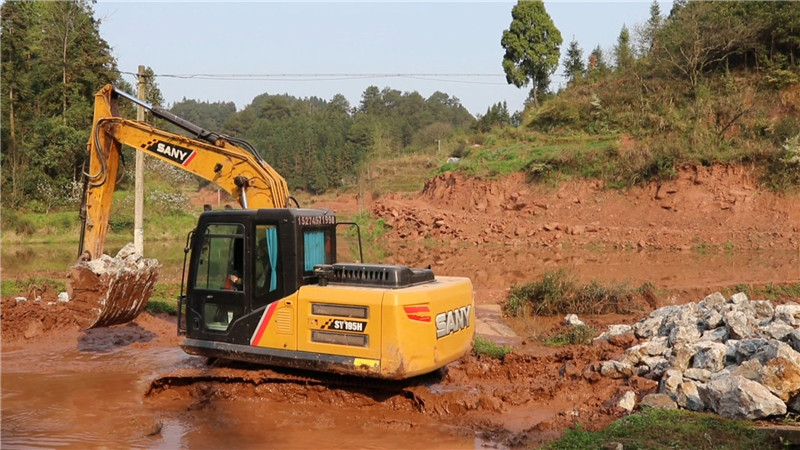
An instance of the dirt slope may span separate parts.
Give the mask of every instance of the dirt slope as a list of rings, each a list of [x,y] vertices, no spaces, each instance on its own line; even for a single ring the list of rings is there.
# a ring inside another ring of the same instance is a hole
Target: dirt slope
[[[748,168],[728,166],[688,166],[681,169],[675,180],[622,191],[605,189],[601,181],[570,181],[554,186],[526,183],[521,173],[498,180],[486,181],[465,178],[457,174],[447,173],[432,179],[426,184],[421,195],[409,201],[395,194],[375,202],[371,211],[384,218],[392,230],[392,237],[414,240],[446,239],[476,244],[498,242],[508,245],[530,245],[557,246],[590,244],[625,248],[632,247],[647,249],[688,249],[700,245],[730,245],[737,249],[798,248],[800,232],[800,196],[776,194],[759,189],[755,173]]]

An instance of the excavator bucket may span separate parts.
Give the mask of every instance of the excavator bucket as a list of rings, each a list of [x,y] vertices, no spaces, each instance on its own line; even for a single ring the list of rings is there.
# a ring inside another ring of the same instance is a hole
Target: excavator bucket
[[[70,300],[68,304],[77,324],[83,329],[102,327],[126,323],[134,319],[145,309],[159,275],[160,265],[156,259],[144,258],[133,250],[133,244],[128,244],[113,258],[105,254],[95,260],[78,262],[70,268],[67,290]]]

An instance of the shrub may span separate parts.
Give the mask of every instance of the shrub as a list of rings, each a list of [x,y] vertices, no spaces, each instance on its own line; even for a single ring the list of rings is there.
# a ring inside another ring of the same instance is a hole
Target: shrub
[[[36,228],[33,222],[27,217],[19,213],[15,210],[7,208],[4,208],[1,215],[0,223],[3,229],[9,230],[10,229],[19,234],[28,236],[34,234]]]
[[[109,226],[111,230],[115,233],[119,233],[132,232],[134,225],[134,220],[132,216],[119,214],[114,214],[109,219]]]
[[[522,317],[532,315],[550,316],[569,313],[580,314],[600,314],[613,313],[628,314],[639,309],[635,301],[638,296],[647,296],[652,294],[652,284],[646,283],[636,290],[623,283],[606,286],[596,281],[582,285],[577,283],[572,275],[565,270],[547,271],[540,281],[512,287],[510,294],[503,307],[505,312],[513,316]]]
[[[792,191],[800,187],[800,133],[784,143],[782,152],[771,160],[768,164],[767,169],[761,181],[775,191]]]
[[[158,300],[151,299],[147,305],[146,310],[152,314],[158,314],[165,313],[171,315],[177,315],[177,310],[175,305],[166,301]]]
[[[511,347],[498,345],[492,341],[480,336],[476,336],[473,349],[474,354],[478,356],[487,356],[493,358],[502,360],[511,350]]]
[[[592,327],[585,325],[580,325],[574,326],[563,332],[559,333],[552,337],[545,339],[543,343],[546,345],[554,346],[569,345],[583,345],[590,344],[597,335],[597,331]]]

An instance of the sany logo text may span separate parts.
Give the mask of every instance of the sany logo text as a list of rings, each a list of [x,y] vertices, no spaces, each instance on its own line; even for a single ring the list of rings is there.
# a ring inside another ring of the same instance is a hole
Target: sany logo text
[[[195,151],[190,149],[171,144],[162,141],[158,141],[147,147],[149,151],[160,154],[164,157],[184,166],[187,166],[195,156]]]
[[[472,306],[469,305],[435,315],[435,320],[437,331],[437,339],[461,330],[470,326],[470,315]]]

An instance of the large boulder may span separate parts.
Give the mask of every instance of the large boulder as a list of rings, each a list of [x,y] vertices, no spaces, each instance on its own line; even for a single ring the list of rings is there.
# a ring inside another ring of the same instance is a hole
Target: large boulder
[[[756,382],[743,377],[734,375],[708,382],[705,391],[707,395],[708,405],[713,411],[724,417],[734,419],[745,419],[752,420],[786,414],[787,410],[786,403],[774,395],[764,386]]]

